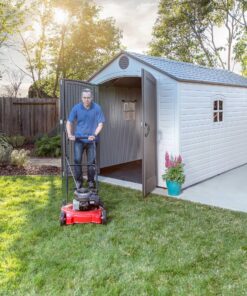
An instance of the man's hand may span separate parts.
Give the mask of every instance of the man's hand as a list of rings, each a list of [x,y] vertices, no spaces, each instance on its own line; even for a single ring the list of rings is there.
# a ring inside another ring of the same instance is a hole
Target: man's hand
[[[69,140],[74,141],[75,141],[75,136],[70,134],[68,136]]]
[[[89,142],[90,141],[94,141],[95,140],[95,136],[93,135],[92,135],[88,137]]]

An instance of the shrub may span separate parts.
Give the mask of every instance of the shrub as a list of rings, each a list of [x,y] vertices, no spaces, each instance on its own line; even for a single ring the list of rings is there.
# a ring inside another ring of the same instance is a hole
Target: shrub
[[[13,150],[11,154],[11,164],[18,167],[22,167],[26,165],[28,161],[28,156],[30,153],[30,151],[28,150],[23,149],[19,150]]]
[[[13,148],[7,141],[6,137],[2,136],[0,136],[0,165],[5,165],[9,164],[10,160],[10,156],[13,149]]]
[[[61,137],[58,135],[53,137],[49,137],[46,135],[40,139],[36,141],[35,146],[36,155],[40,156],[44,156],[57,157],[61,156]]]
[[[7,140],[9,144],[13,146],[15,148],[23,146],[23,145],[25,142],[25,137],[20,135],[18,135],[14,136],[6,137]]]
[[[2,145],[9,144],[6,136],[4,135],[0,135],[0,145]]]

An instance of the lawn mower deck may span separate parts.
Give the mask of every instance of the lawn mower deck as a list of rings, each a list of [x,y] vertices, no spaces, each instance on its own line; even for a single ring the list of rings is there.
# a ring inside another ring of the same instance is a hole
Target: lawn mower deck
[[[64,225],[80,224],[89,223],[102,224],[106,224],[106,211],[103,207],[99,206],[86,211],[81,211],[73,210],[73,204],[69,204],[64,206],[63,206],[61,210],[60,221],[61,226]]]

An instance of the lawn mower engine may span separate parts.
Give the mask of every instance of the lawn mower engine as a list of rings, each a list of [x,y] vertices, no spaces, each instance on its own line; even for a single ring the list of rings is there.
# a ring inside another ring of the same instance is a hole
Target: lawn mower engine
[[[87,211],[96,207],[102,206],[103,208],[103,204],[99,197],[97,193],[85,188],[81,188],[74,191],[73,208],[73,210],[78,211]]]

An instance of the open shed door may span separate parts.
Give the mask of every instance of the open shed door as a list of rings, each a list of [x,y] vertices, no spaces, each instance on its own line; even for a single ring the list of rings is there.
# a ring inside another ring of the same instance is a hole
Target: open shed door
[[[156,139],[157,131],[156,125],[157,126],[157,111],[156,84],[156,80],[150,73],[143,69],[142,72],[142,108],[143,112],[142,121],[143,147],[142,170],[142,192],[144,197],[152,191],[156,187],[157,183],[157,169],[156,171],[157,163],[157,143]]]
[[[73,143],[66,141],[65,133],[64,133],[66,126],[66,122],[69,114],[73,106],[81,101],[81,93],[83,88],[89,88],[93,90],[94,97],[94,101],[98,102],[98,86],[83,81],[79,81],[66,79],[61,79],[60,82],[60,125],[61,129],[62,147],[62,172],[64,175],[65,163],[65,151],[71,160],[73,160]],[[99,149],[99,145],[98,147],[97,151]],[[99,153],[96,155],[99,156]]]

